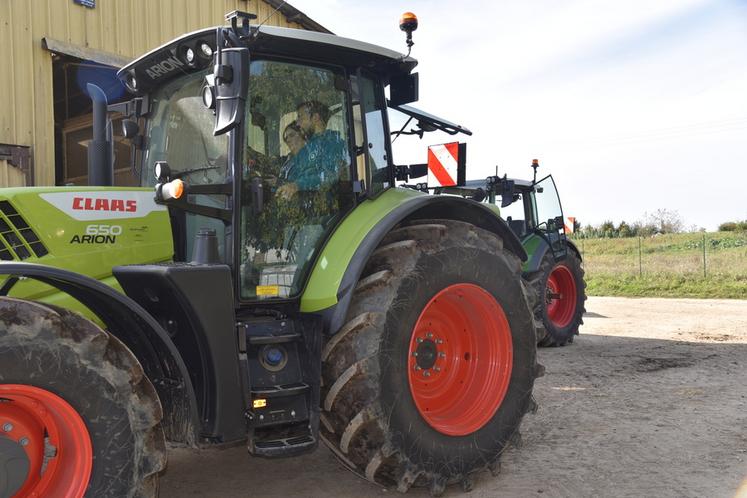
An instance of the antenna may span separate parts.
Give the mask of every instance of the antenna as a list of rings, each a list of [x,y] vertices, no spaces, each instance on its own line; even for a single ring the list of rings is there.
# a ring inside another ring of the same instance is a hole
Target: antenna
[[[277,12],[287,3],[285,0],[281,3],[255,28],[252,31],[252,38],[256,38],[258,35],[260,28]]]

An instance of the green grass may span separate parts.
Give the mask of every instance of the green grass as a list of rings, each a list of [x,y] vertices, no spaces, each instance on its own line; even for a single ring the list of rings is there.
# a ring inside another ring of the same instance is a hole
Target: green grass
[[[641,239],[640,258],[639,253],[639,238],[618,239],[578,239],[574,241],[583,252],[588,295],[597,295],[640,297],[679,297],[747,299],[747,232],[719,232],[705,234],[706,244],[706,276],[703,267],[703,233],[674,234]]]

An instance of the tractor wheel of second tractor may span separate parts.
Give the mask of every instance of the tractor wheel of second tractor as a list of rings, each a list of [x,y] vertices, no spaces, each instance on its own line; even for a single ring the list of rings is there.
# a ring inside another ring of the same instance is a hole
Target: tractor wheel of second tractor
[[[534,322],[525,292],[519,259],[505,248],[497,235],[467,223],[441,219],[414,221],[391,230],[371,257],[356,287],[345,324],[323,348],[322,439],[348,468],[369,480],[404,492],[412,486],[428,486],[432,495],[440,495],[448,484],[460,483],[465,491],[471,489],[474,475],[486,467],[497,473],[500,455],[509,444],[519,442],[518,431],[523,415],[536,407],[531,395],[535,378],[542,369],[536,363],[536,340]]]
[[[565,257],[557,262],[550,251],[544,256],[538,271],[529,277],[528,281],[535,295],[534,304],[534,312],[536,320],[542,324],[542,328],[537,331],[538,346],[563,346],[573,342],[574,335],[578,335],[580,326],[583,322],[586,296],[585,288],[584,273],[579,256],[569,247]]]

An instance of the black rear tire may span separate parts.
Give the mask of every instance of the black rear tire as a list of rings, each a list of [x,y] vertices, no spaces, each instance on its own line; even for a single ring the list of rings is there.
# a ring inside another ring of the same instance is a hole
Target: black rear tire
[[[556,262],[550,250],[545,254],[538,271],[532,274],[527,280],[535,297],[533,301],[535,319],[543,325],[537,330],[538,345],[543,347],[558,346],[564,346],[573,342],[574,336],[579,334],[579,328],[583,323],[583,315],[585,311],[586,292],[585,291],[586,285],[580,257],[573,249],[567,246],[566,257]],[[561,266],[567,269],[574,282],[575,290],[575,302],[572,307],[570,321],[566,324],[561,326],[555,322],[548,312],[548,280],[551,274]]]
[[[525,412],[536,407],[531,395],[534,380],[540,368],[536,363],[536,344],[534,322],[526,297],[519,259],[503,247],[502,240],[491,233],[467,223],[445,220],[422,220],[396,229],[387,235],[368,263],[355,290],[345,325],[328,342],[323,351],[323,404],[321,433],[324,441],[345,465],[369,480],[405,491],[411,486],[428,486],[433,494],[439,495],[448,484],[461,482],[465,490],[471,488],[473,475],[484,468],[497,469],[500,455],[511,441],[517,441],[519,424]],[[508,321],[513,350],[513,364],[505,397],[487,423],[467,435],[450,436],[434,429],[418,411],[408,381],[408,348],[414,326],[425,305],[441,290],[461,282],[476,285],[487,291],[502,307]]]
[[[161,427],[162,409],[155,390],[135,357],[123,343],[78,314],[49,305],[0,297],[0,383],[33,386],[57,395],[75,410],[82,419],[90,437],[93,453],[92,471],[85,495],[91,497],[155,497],[158,493],[158,475],[166,466],[165,438]],[[0,417],[3,411],[5,403],[0,403]]]

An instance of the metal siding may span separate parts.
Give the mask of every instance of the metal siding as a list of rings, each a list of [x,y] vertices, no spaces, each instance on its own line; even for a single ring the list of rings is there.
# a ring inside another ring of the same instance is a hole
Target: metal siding
[[[21,187],[26,186],[26,178],[23,172],[17,168],[14,167],[4,160],[0,160],[0,187]]]
[[[0,67],[7,68],[0,73],[0,143],[33,146],[35,181],[36,185],[53,185],[55,180],[54,161],[54,122],[51,54],[42,48],[41,39],[46,37],[93,49],[133,58],[182,34],[208,26],[224,24],[224,14],[235,9],[257,13],[261,22],[273,11],[263,0],[111,0],[97,0],[95,9],[88,9],[69,0],[0,0],[0,45],[6,49],[0,52]],[[284,16],[276,12],[266,24],[288,27],[301,28],[300,24],[287,22]]]

